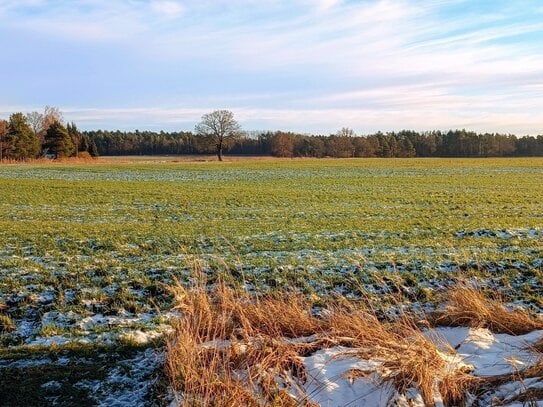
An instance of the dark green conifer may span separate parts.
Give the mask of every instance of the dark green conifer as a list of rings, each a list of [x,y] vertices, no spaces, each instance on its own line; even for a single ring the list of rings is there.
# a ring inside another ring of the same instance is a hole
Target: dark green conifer
[[[68,131],[59,121],[55,121],[48,129],[45,136],[44,148],[47,154],[52,154],[56,158],[69,157],[74,154],[75,147]]]

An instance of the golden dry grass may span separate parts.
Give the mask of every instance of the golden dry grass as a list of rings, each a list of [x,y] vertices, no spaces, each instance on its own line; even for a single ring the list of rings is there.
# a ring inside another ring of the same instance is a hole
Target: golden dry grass
[[[33,165],[40,164],[38,165],[49,164],[53,165],[56,164],[78,164],[101,163],[106,162],[98,157],[93,157],[87,154],[85,154],[79,157],[67,157],[55,159],[43,158],[44,157],[21,160],[9,159],[3,159],[0,161],[0,165],[9,165],[7,164],[15,165],[28,164]]]
[[[287,336],[296,337],[314,332],[320,328],[316,318],[312,316],[308,305],[300,296],[293,294],[287,297],[272,294],[254,298],[242,292],[234,290],[220,282],[211,293],[200,283],[187,290],[179,284],[173,289],[178,306],[183,315],[175,327],[175,334],[168,344],[167,372],[175,389],[181,389],[184,405],[220,406],[259,405],[295,406],[300,404],[286,392],[276,379],[281,378],[287,383],[292,376],[302,381],[306,375],[299,354],[304,348],[303,344],[289,343],[281,339]]]
[[[14,331],[16,329],[16,325],[15,324],[10,317],[6,315],[0,314],[0,334]]]
[[[182,315],[168,344],[167,370],[173,387],[181,396],[184,405],[195,406],[275,405],[280,406],[312,405],[302,387],[308,375],[300,358],[321,349],[340,345],[350,347],[343,355],[382,362],[378,372],[383,382],[392,383],[400,394],[411,388],[418,389],[426,406],[434,406],[439,398],[447,406],[464,405],[467,395],[513,379],[511,375],[486,379],[474,377],[463,365],[449,362],[454,351],[446,345],[429,339],[412,320],[404,316],[393,322],[381,321],[370,308],[344,301],[334,301],[317,317],[312,314],[310,300],[295,292],[254,295],[230,288],[220,281],[213,289],[206,288],[205,281],[188,288],[178,285],[172,289],[176,299],[178,309]],[[476,325],[511,330],[524,315],[502,309],[496,318],[489,311],[491,306],[496,309],[496,303],[461,287],[451,292],[447,306],[455,306],[471,304],[476,300],[484,312]],[[530,377],[541,372],[536,367],[515,373],[518,377]],[[370,372],[348,371],[343,377],[354,379],[365,377]],[[470,318],[455,318],[453,321],[472,324],[475,317],[469,314]],[[310,341],[290,341],[286,339],[312,336]]]
[[[448,326],[465,326],[477,328],[487,328],[491,331],[497,333],[506,333],[515,335],[519,335],[543,329],[543,320],[538,319],[527,312],[523,310],[508,310],[500,299],[495,299],[485,296],[481,292],[467,286],[461,285],[446,293],[446,306],[443,312],[436,313],[429,318],[431,323],[435,325]]]
[[[384,381],[391,381],[400,394],[411,388],[416,388],[421,394],[426,405],[433,406],[439,392],[446,405],[452,405],[454,401],[463,399],[472,384],[471,376],[465,371],[461,369],[451,369],[443,353],[452,352],[444,343],[439,347],[425,336],[421,330],[408,318],[403,317],[394,322],[383,322],[370,312],[345,305],[340,308],[334,308],[326,315],[326,324],[329,328],[330,337],[343,338],[344,343],[349,341],[354,350],[347,353],[365,359],[375,359],[383,362],[381,375]]]

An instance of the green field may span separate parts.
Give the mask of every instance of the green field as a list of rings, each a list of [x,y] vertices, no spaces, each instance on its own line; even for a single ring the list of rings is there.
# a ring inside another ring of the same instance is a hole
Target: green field
[[[43,360],[45,352],[101,346],[125,345],[136,348],[160,343],[161,334],[167,331],[171,304],[166,285],[175,280],[188,281],[196,267],[203,269],[211,283],[219,274],[252,290],[294,286],[310,295],[326,295],[338,292],[354,297],[370,295],[378,306],[387,309],[387,294],[400,292],[407,303],[417,306],[431,302],[436,291],[447,287],[457,278],[474,278],[480,286],[498,289],[518,303],[539,310],[543,305],[543,158],[526,159],[384,159],[258,160],[226,162],[100,162],[93,164],[37,164],[0,166],[0,352],[0,369],[24,369],[21,359]],[[71,381],[62,382],[75,394],[90,388]],[[14,385],[0,378],[0,387]],[[47,397],[47,385],[39,396]]]

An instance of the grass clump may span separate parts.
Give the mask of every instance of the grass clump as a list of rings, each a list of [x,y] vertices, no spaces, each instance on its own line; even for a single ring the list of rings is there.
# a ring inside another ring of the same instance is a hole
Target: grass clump
[[[41,327],[39,331],[38,335],[44,337],[49,337],[68,334],[71,331],[65,327],[57,325],[58,324],[49,324]]]
[[[529,313],[521,309],[510,310],[505,307],[502,300],[490,298],[486,296],[477,290],[464,285],[460,285],[447,293],[445,311],[436,313],[431,316],[431,322],[436,325],[449,326],[467,326],[477,328],[487,328],[491,331],[497,333],[504,333],[516,335],[522,335],[537,330],[543,329],[543,320],[538,319]]]
[[[276,293],[254,298],[245,293],[230,288],[220,281],[212,292],[207,291],[204,284],[198,284],[190,290],[178,285],[173,289],[178,309],[184,314],[175,327],[175,334],[168,344],[167,369],[174,388],[182,391],[184,405],[201,405],[232,406],[236,405],[259,406],[264,402],[272,405],[285,406],[299,405],[275,379],[282,375],[285,381],[289,381],[287,374],[303,377],[303,367],[295,343],[290,344],[282,340],[285,335],[293,337],[314,332],[319,329],[319,322],[311,314],[309,304],[297,295],[292,295],[290,301]]]
[[[453,352],[445,343],[440,346],[426,337],[421,330],[408,318],[403,316],[393,322],[384,322],[380,320],[370,311],[343,304],[341,308],[332,309],[326,318],[326,322],[329,327],[329,335],[334,338],[340,338],[354,349],[346,354],[357,356],[362,359],[372,359],[382,361],[381,375],[383,382],[392,382],[398,393],[402,394],[412,387],[418,390],[427,406],[434,406],[439,395],[447,405],[452,405],[455,401],[463,400],[475,379],[468,375],[469,371],[464,368],[454,368],[448,361]]]

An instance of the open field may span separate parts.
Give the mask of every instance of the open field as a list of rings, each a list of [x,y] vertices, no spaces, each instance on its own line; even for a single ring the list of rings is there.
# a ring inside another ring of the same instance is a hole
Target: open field
[[[250,293],[273,291],[295,287],[316,307],[323,306],[327,297],[341,294],[350,299],[368,299],[376,313],[383,316],[397,315],[402,309],[433,310],[440,293],[462,279],[478,287],[501,293],[508,303],[538,314],[543,308],[543,159],[440,159],[238,160],[231,162],[148,162],[124,160],[101,163],[0,165],[0,405],[47,405],[55,400],[65,403],[140,403],[161,390],[162,383],[153,379],[162,359],[163,338],[177,315],[169,286],[190,281],[196,270],[206,275],[209,284],[221,279]]]

